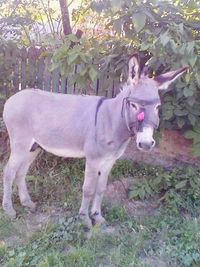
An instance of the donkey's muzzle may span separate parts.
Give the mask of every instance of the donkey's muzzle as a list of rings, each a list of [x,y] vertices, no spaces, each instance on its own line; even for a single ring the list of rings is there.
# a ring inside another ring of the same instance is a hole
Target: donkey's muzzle
[[[155,141],[153,140],[154,141],[146,142],[148,141],[144,142],[139,142],[138,144],[138,148],[143,151],[150,151],[155,145]]]

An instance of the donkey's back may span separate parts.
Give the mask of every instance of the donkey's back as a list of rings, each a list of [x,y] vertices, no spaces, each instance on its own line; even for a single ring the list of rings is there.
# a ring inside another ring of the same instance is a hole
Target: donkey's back
[[[85,155],[83,151],[85,143],[91,134],[90,133],[94,124],[94,116],[90,115],[94,113],[99,97],[93,96],[83,96],[67,95],[47,92],[36,89],[26,89],[14,95],[6,102],[3,115],[4,120],[9,134],[11,145],[11,150],[16,148],[16,143],[20,143],[23,142],[23,147],[26,143],[26,149],[30,151],[35,143],[44,149],[59,156],[81,157]]]

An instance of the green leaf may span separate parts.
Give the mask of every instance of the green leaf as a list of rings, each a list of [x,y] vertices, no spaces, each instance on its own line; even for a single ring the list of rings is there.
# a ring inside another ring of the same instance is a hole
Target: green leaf
[[[98,75],[98,73],[95,68],[91,66],[89,70],[89,75],[93,83],[94,82],[95,82],[96,79]]]
[[[192,180],[194,179],[190,179],[189,182],[192,188],[197,188],[197,184]]]
[[[196,122],[196,118],[193,114],[189,114],[188,117],[189,120],[192,126],[194,126]]]
[[[142,199],[143,200],[145,196],[145,191],[142,187],[139,191],[138,189],[138,193],[141,200]]]
[[[177,116],[184,116],[188,114],[188,111],[184,109],[185,110],[179,109],[178,108],[174,110],[174,114]]]
[[[72,53],[68,55],[68,64],[72,64],[77,58],[79,55],[76,53]]]
[[[167,111],[166,109],[163,113],[163,118],[164,120],[168,120],[172,118],[173,116],[173,109],[170,110],[169,108]]]
[[[187,100],[186,100],[189,106],[193,106],[195,102],[195,98],[193,95],[192,97],[188,97]]]
[[[143,42],[140,47],[141,52],[142,51],[145,51],[152,47],[152,44],[151,43]]]
[[[193,139],[196,134],[194,131],[190,130],[189,130],[184,133],[184,137],[188,139]]]
[[[197,116],[200,116],[200,107],[199,106],[194,104],[191,108],[191,106],[187,106],[187,109],[189,112],[190,113]]]
[[[153,181],[155,185],[159,185],[161,183],[162,179],[160,176],[154,179],[153,180]]]
[[[187,180],[184,180],[175,185],[175,187],[176,189],[180,189],[185,187],[187,183]]]
[[[168,37],[168,32],[164,32],[166,33],[160,35],[160,41],[163,46],[167,46],[166,45],[170,40],[169,35]]]
[[[137,13],[133,15],[132,20],[132,21],[134,25],[134,27],[137,33],[139,33],[144,27],[146,23],[146,15],[143,13]]]
[[[73,42],[79,42],[80,41],[75,34],[69,34],[69,36],[68,34],[66,38]]]
[[[186,47],[186,49],[188,53],[192,53],[194,49],[195,43],[196,42],[192,41],[190,43],[189,41]]]
[[[146,192],[150,195],[152,194],[152,190],[148,184],[146,184],[145,187]]]
[[[137,198],[139,196],[138,191],[139,190],[131,190],[129,194],[129,195],[130,200],[132,198]]]
[[[193,151],[192,149],[194,156],[200,156],[200,143],[196,144],[194,147],[193,145]]]
[[[87,63],[87,59],[85,55],[81,53],[80,56],[81,60],[85,63]]]
[[[185,124],[185,119],[181,118],[178,117],[177,120],[178,127],[181,129]]]
[[[187,88],[184,88],[183,92],[185,97],[188,97],[193,96],[193,91],[186,87]]]
[[[191,73],[187,73],[185,76],[185,80],[188,85],[189,82],[191,77]]]
[[[191,66],[191,67],[195,67],[194,66],[197,60],[197,56],[195,55],[191,56],[190,55],[189,62]]]
[[[195,74],[195,78],[196,80],[198,85],[200,86],[200,74],[198,73]]]
[[[88,69],[86,67],[84,68],[80,71],[80,76],[83,76],[87,73]]]

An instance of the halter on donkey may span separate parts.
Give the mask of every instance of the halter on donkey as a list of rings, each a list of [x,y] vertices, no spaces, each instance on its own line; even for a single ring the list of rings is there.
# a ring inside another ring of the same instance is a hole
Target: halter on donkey
[[[81,205],[79,213],[87,225],[91,227],[91,218],[94,223],[102,223],[104,219],[101,214],[101,205],[106,186],[109,173],[114,163],[124,152],[132,136],[135,135],[138,150],[150,151],[154,147],[155,143],[153,136],[154,128],[158,127],[159,121],[158,108],[160,105],[159,89],[165,89],[178,77],[185,72],[187,68],[183,68],[169,72],[155,78],[150,78],[144,74],[140,74],[139,58],[135,55],[128,61],[128,79],[126,83],[122,85],[122,90],[115,98],[106,100],[96,96],[80,96],[51,93],[35,89],[27,89],[19,92],[6,101],[3,116],[9,135],[11,151],[9,159],[4,171],[3,182],[4,186],[3,203],[3,208],[8,215],[15,217],[16,213],[13,207],[12,200],[12,187],[14,180],[18,187],[19,195],[21,204],[34,210],[36,205],[32,201],[27,189],[25,178],[30,165],[34,160],[41,149],[43,149],[58,156],[69,157],[86,158],[85,177],[83,187],[83,193]],[[91,211],[89,214],[89,207],[92,203]]]

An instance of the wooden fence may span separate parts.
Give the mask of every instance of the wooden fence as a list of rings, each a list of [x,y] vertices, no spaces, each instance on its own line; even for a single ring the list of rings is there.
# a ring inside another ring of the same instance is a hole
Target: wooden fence
[[[61,77],[60,73],[58,69],[51,71],[49,69],[51,62],[51,54],[44,48],[31,47],[18,49],[17,47],[13,46],[9,46],[5,48],[0,48],[0,93],[7,97],[11,95],[20,90],[27,88],[38,88],[44,90],[53,92],[66,93],[72,93],[74,94],[79,93],[99,95],[105,95],[109,97],[113,97],[116,93],[116,81],[112,81],[109,88],[106,90],[101,90],[101,82],[98,78],[94,84],[92,84],[87,88],[77,88],[76,84],[69,86],[68,80],[71,77]],[[75,70],[77,73],[78,66]]]

